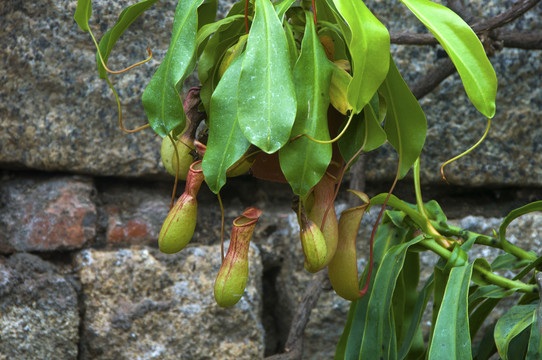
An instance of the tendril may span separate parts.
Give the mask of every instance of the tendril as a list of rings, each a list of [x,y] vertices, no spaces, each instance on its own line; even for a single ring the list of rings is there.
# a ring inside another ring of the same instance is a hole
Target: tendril
[[[109,79],[106,74],[106,80],[109,86],[113,93],[117,104],[118,112],[118,119],[121,130],[127,133],[134,133],[142,130],[146,128],[150,127],[150,124],[146,124],[142,126],[138,127],[134,129],[126,129],[123,124],[122,117],[122,109],[119,97],[117,92],[113,85]],[[106,71],[117,74],[127,71],[150,60],[152,56],[152,51],[151,53],[150,47],[146,47],[149,54],[149,58],[141,62],[135,64],[123,70],[119,71],[112,71],[107,68],[104,61],[98,44],[90,28],[88,31],[96,47],[99,58]]]
[[[178,153],[177,146],[175,146],[175,141],[170,133],[169,135],[168,133],[168,137],[172,143],[174,148],[177,164],[177,168],[175,174],[175,179],[174,184],[171,201],[170,208],[170,209],[173,207],[178,183],[179,175],[180,162],[180,158]]]
[[[97,52],[100,59],[100,61],[105,70],[110,73],[114,74],[118,74],[126,72],[133,68],[143,64],[151,60],[152,58],[152,52],[149,45],[147,48],[148,58],[146,59],[131,65],[124,69],[116,71],[112,70],[109,69],[106,64],[101,53],[99,46],[91,30],[89,28],[89,32],[97,49]]]
[[[492,119],[488,118],[487,125],[486,129],[482,137],[471,147],[462,153],[458,155],[447,161],[441,165],[441,175],[443,179],[447,184],[448,182],[444,174],[444,167],[449,164],[455,161],[468,154],[482,143],[485,139],[486,138],[490,128],[491,120]]]
[[[248,16],[248,10],[249,0],[245,0],[245,12],[244,16],[246,31],[247,35],[249,33]]]
[[[290,142],[292,142],[304,136],[308,138],[310,140],[317,143],[322,144],[329,144],[333,143],[337,141],[343,136],[350,124],[354,114],[354,112],[351,112],[350,116],[345,126],[341,132],[333,139],[329,140],[319,140],[314,138],[308,134],[300,134],[291,139]]]
[[[219,192],[217,195],[217,200],[218,198],[221,214],[221,227],[220,238],[221,256],[221,264],[224,260],[224,210],[222,200]]]

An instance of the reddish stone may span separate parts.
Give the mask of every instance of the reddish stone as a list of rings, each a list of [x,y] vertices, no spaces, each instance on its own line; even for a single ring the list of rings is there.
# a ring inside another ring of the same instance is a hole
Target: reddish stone
[[[0,224],[0,252],[8,253],[16,251],[40,251],[67,250],[80,248],[88,241],[94,238],[96,234],[96,208],[91,198],[94,188],[91,179],[80,177],[54,177],[19,175],[4,182],[0,190],[0,196],[4,199],[6,211]]]
[[[165,219],[169,210],[169,189],[153,188],[138,186],[127,187],[125,186],[114,185],[107,187],[102,195],[104,206],[102,209],[107,219],[106,240],[107,245],[113,247],[136,245],[149,245],[156,244],[163,220]]]

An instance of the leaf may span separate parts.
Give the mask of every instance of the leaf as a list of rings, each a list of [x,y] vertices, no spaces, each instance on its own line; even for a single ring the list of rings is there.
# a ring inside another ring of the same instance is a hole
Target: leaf
[[[542,211],[542,201],[536,201],[531,203],[530,203],[517,209],[512,210],[504,219],[499,228],[499,238],[503,246],[503,250],[510,253],[514,251],[508,251],[509,245],[508,241],[506,239],[506,230],[508,226],[512,221],[521,216],[525,214],[537,211]],[[533,256],[533,260],[536,258]]]
[[[164,138],[172,130],[178,127],[184,127],[186,117],[179,94],[182,82],[193,70],[195,64],[194,57],[196,49],[197,8],[204,0],[180,0],[175,12],[171,42],[164,58],[145,90],[142,98],[145,111],[150,125],[157,134]]]
[[[509,359],[508,354],[508,349],[511,341],[530,325],[533,322],[536,305],[516,305],[509,309],[507,313],[500,317],[496,324],[494,334],[495,341],[499,354],[503,360]]]
[[[342,156],[345,161],[349,161],[358,151],[363,145],[363,151],[368,152],[380,147],[386,140],[386,134],[379,123],[378,116],[379,112],[378,93],[365,107],[362,113],[355,115],[349,127],[345,133],[338,141],[338,145]]]
[[[423,239],[421,235],[410,241],[394,246],[387,251],[376,273],[374,283],[379,285],[374,286],[369,296],[365,326],[359,355],[361,359],[370,358],[379,358],[392,359],[397,357],[397,347],[391,307],[392,296],[395,288],[397,279],[403,266],[406,253],[409,247],[417,243]]]
[[[293,76],[296,93],[297,105],[296,119],[291,134],[292,138],[301,134],[307,134],[317,139],[324,140],[330,140],[327,119],[327,113],[330,102],[329,95],[329,88],[332,69],[317,35],[311,16],[312,13],[306,12],[307,18],[305,32],[301,47],[301,52],[293,71]],[[319,144],[303,136],[285,145],[279,152],[279,157],[281,169],[296,195],[305,196],[310,190],[323,176],[331,160],[332,150],[332,144]]]
[[[532,323],[530,333],[530,337],[529,339],[526,360],[538,360],[542,358],[542,342],[541,338],[542,332],[542,303],[539,299],[537,307],[533,315]]]
[[[491,264],[491,268],[494,270],[513,270],[521,268],[531,263],[531,261],[525,259],[521,259],[509,253],[505,253],[498,256]],[[533,253],[534,257],[536,255]]]
[[[282,20],[286,12],[292,5],[295,1],[296,0],[283,0],[275,2],[273,4],[277,13],[278,18]]]
[[[124,32],[141,14],[158,1],[159,0],[143,0],[124,9],[121,13],[114,26],[109,30],[106,33],[101,39],[99,43],[99,48],[103,58],[104,63],[107,63],[110,54],[116,42]],[[97,65],[100,78],[103,79],[107,78],[107,72],[103,66],[97,53]]]
[[[388,74],[385,81],[379,89],[386,101],[387,107],[387,113],[384,128],[389,142],[399,154],[399,179],[403,178],[419,156],[424,145],[427,127],[427,122],[422,109],[400,74],[392,58],[390,56],[390,65]]]
[[[471,346],[471,342],[469,334],[469,326],[467,306],[467,302],[468,292],[473,265],[467,264],[463,266],[451,268],[449,278],[437,318],[433,334],[429,351],[429,360],[444,359],[472,359]]]
[[[348,101],[353,108],[355,113],[359,113],[371,99],[385,78],[388,71],[390,43],[389,34],[387,30],[370,11],[361,0],[333,0],[333,3],[340,14],[345,20],[350,29],[350,37],[345,34],[348,39],[348,47],[352,61],[352,73],[353,77],[348,89]]]
[[[213,34],[223,27],[224,27],[236,21],[243,20],[245,15],[239,14],[235,15],[232,15],[215,22],[207,24],[200,28],[197,33],[196,40],[197,47],[199,48],[201,44]]]
[[[403,333],[403,339],[402,343],[399,343],[400,347],[398,353],[398,358],[403,359],[407,357],[407,355],[414,351],[423,352],[425,351],[422,337],[421,347],[417,349],[413,348],[416,344],[416,337],[420,335],[421,326],[420,325],[421,319],[433,289],[434,283],[433,276],[430,276],[421,290],[417,297],[416,302],[411,314],[411,319],[410,323],[404,325],[408,325]]]
[[[239,124],[245,136],[250,142],[269,154],[278,150],[287,142],[296,116],[296,102],[287,41],[280,21],[269,0],[256,0],[255,14],[247,42],[247,46],[242,65],[241,74],[237,95],[239,112]]]
[[[208,114],[210,110],[210,100],[212,93],[217,85],[219,80],[217,73],[219,67],[221,63],[221,59],[230,47],[236,43],[242,34],[242,30],[245,27],[243,18],[238,18],[234,22],[223,24],[209,40],[203,47],[201,55],[199,57],[197,70],[199,79],[202,84],[200,92],[200,96],[203,106]],[[235,4],[230,13],[236,9]]]
[[[368,294],[359,300],[352,302],[348,317],[347,324],[344,329],[335,354],[335,359],[358,359],[360,352],[360,348],[363,336],[363,331],[367,318],[368,303],[370,298]],[[389,249],[405,240],[408,230],[396,227],[390,222],[386,211],[381,224],[378,228],[374,244],[374,254],[373,263],[375,272],[377,271],[384,255]],[[369,292],[374,291],[375,275],[370,280]],[[367,267],[361,277],[360,282],[364,282],[367,275]]]
[[[199,6],[198,11],[198,31],[204,26],[211,23],[214,23],[216,18],[218,6],[218,0],[204,0],[204,2]]]
[[[422,23],[428,28],[443,47],[456,67],[463,83],[466,93],[475,107],[488,118],[492,118],[495,113],[495,100],[497,88],[497,79],[493,68],[486,55],[485,51],[474,31],[459,16],[449,9],[439,4],[434,3],[428,0],[399,0],[407,6]]]
[[[74,15],[74,19],[81,30],[86,31],[90,30],[88,22],[92,14],[92,5],[91,0],[78,0],[76,10]]]
[[[240,159],[250,146],[250,144],[245,138],[238,125],[238,111],[236,97],[236,92],[239,80],[243,55],[239,56],[226,71],[214,92],[211,98],[209,121],[209,136],[207,144],[207,149],[204,156],[202,166],[206,181],[209,187],[214,193],[218,193],[223,185],[226,183],[226,172],[230,166]]]

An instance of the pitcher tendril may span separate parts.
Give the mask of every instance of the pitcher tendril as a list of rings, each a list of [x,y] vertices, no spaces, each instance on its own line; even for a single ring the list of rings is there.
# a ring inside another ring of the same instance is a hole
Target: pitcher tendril
[[[444,174],[444,167],[449,164],[455,161],[468,154],[473,150],[479,146],[485,139],[490,129],[491,122],[491,118],[487,118],[487,124],[486,129],[482,137],[472,146],[464,152],[456,156],[442,164],[440,169],[443,180],[448,183],[448,182]]]
[[[354,114],[354,112],[351,112],[347,122],[345,126],[339,134],[334,138],[330,140],[319,140],[314,138],[308,134],[300,134],[291,139],[290,142],[292,142],[302,137],[306,137],[310,140],[316,143],[323,144],[331,144],[339,140],[344,134],[348,128],[350,124]]]

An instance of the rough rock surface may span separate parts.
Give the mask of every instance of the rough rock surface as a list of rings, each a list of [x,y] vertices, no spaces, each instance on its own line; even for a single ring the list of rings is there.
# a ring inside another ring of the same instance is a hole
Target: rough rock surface
[[[9,253],[15,251],[41,251],[66,250],[79,248],[96,235],[96,209],[92,197],[95,190],[91,179],[83,177],[55,176],[23,176],[4,177],[0,181],[0,210],[3,214],[0,218],[0,253]]]
[[[263,357],[264,345],[264,332],[261,323],[261,262],[258,252],[253,249],[249,252],[250,276],[245,294],[238,304],[231,308],[224,309],[217,306],[213,294],[214,280],[220,265],[219,246],[198,246],[187,248],[175,255],[165,255],[154,249],[144,248],[135,248],[110,251],[84,250],[77,257],[76,266],[82,285],[85,309],[83,324],[82,347],[82,359],[256,359]]]
[[[11,359],[24,360],[44,359],[67,360],[77,360],[79,335],[79,313],[77,305],[77,294],[70,281],[60,275],[54,265],[41,259],[34,255],[21,253],[13,255],[9,258],[0,257],[0,359],[5,360]]]

